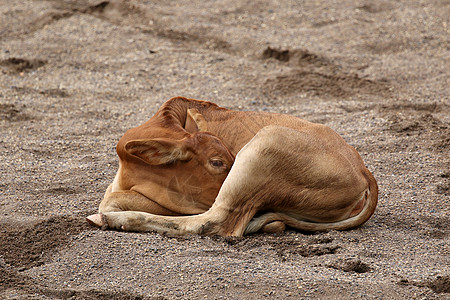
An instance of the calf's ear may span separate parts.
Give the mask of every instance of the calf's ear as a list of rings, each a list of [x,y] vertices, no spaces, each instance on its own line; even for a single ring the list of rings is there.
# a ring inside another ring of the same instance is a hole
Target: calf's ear
[[[185,130],[191,133],[208,131],[208,128],[207,123],[202,114],[196,109],[188,109],[187,111],[187,115],[185,125]]]
[[[157,165],[168,164],[180,160],[189,160],[192,156],[192,152],[188,150],[184,143],[181,141],[164,138],[160,138],[156,139],[133,140],[126,143],[125,148],[126,151],[133,156],[137,157],[150,165]]]

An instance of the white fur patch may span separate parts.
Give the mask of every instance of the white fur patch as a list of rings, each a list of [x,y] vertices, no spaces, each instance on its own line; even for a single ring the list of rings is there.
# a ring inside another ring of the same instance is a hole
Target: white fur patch
[[[112,188],[111,192],[117,192],[121,190],[121,188],[119,180],[119,175],[121,171],[121,165],[119,160],[119,167],[114,179],[113,183],[112,184]]]

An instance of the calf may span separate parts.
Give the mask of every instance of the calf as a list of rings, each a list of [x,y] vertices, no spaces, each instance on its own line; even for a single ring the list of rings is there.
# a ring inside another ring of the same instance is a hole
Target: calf
[[[330,128],[287,115],[261,112],[243,112],[226,109],[209,102],[177,97],[166,102],[150,120],[138,127],[128,130],[118,143],[119,169],[112,184],[108,187],[98,213],[87,218],[90,223],[100,227],[133,231],[155,231],[173,234],[217,234],[225,236],[240,236],[258,231],[275,232],[284,230],[286,225],[295,229],[307,231],[342,230],[359,226],[370,218],[377,204],[378,190],[376,181],[364,164],[358,153]]]

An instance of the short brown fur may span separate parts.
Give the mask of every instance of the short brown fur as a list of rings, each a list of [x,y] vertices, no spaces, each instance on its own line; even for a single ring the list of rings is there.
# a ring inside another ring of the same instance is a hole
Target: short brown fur
[[[375,179],[366,167],[358,153],[330,128],[287,115],[259,112],[241,112],[226,109],[205,101],[176,97],[166,102],[150,120],[138,127],[128,130],[116,145],[120,166],[114,182],[110,185],[100,206],[99,215],[88,216],[88,221],[97,226],[136,231],[156,231],[177,234],[190,233],[232,235],[237,236],[265,229],[269,232],[284,230],[285,225],[302,230],[310,231],[353,228],[367,221],[376,209],[378,189]]]

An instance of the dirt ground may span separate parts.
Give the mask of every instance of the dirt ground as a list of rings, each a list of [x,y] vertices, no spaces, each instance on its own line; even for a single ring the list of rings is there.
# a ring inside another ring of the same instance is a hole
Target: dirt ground
[[[0,0],[0,299],[437,299],[448,299],[450,291],[449,203],[450,161],[450,50],[449,46],[450,0],[361,1],[357,0],[319,1],[199,1]],[[141,234],[99,230],[88,225],[84,217],[96,212],[105,189],[112,181],[118,165],[114,145],[125,131],[146,121],[162,103],[175,95],[213,101],[222,106],[239,110],[256,110],[286,113],[330,126],[358,150],[380,186],[379,206],[375,214],[366,224],[354,230],[307,234],[293,231],[277,234],[257,234],[241,238],[194,236],[174,237],[151,233]]]

